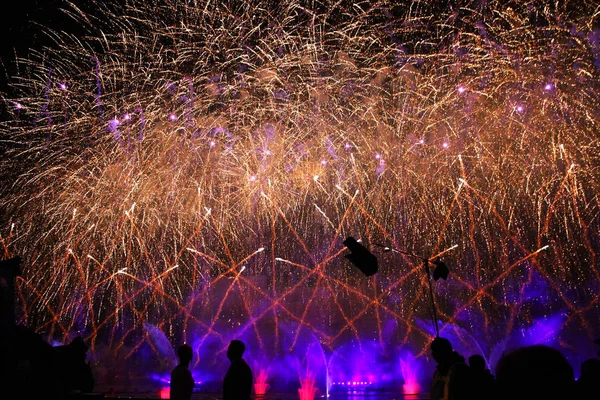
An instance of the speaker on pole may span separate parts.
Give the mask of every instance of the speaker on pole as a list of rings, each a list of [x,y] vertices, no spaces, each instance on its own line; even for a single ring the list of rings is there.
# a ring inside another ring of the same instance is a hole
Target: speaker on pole
[[[352,237],[348,237],[343,243],[352,253],[344,256],[365,275],[368,277],[378,273],[378,261],[376,257]]]

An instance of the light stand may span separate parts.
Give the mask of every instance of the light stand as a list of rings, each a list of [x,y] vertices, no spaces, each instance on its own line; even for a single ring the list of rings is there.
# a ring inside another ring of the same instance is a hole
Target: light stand
[[[445,263],[438,259],[448,251],[455,249],[457,245],[451,247],[432,257],[428,258],[422,257],[407,251],[396,249],[380,244],[375,244],[376,246],[383,247],[385,252],[393,252],[405,255],[412,258],[422,261],[423,269],[427,277],[429,290],[429,294],[432,310],[432,317],[434,322],[436,337],[439,337],[439,330],[435,298],[431,278],[430,264],[434,265],[433,277],[436,281],[440,278],[446,280],[449,274],[449,271]]]

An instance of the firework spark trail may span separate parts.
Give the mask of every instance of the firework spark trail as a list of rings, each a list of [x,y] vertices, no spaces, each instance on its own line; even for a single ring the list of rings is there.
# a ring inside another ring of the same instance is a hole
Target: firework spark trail
[[[401,321],[398,344],[424,349],[429,336],[415,321],[428,315],[418,266],[403,258],[380,258],[381,269],[376,280],[359,279],[343,264],[342,238],[353,234],[367,244],[380,242],[426,255],[454,245],[451,280],[439,286],[440,317],[446,322],[477,330],[489,346],[538,317],[527,293],[540,279],[547,284],[548,312],[566,312],[563,329],[581,328],[590,336],[598,332],[599,295],[592,291],[600,279],[598,226],[600,89],[598,85],[597,10],[592,2],[564,1],[551,5],[535,0],[508,7],[502,1],[466,2],[463,7],[446,8],[433,1],[289,2],[148,2],[132,0],[123,5],[104,2],[93,13],[69,4],[65,11],[80,24],[85,37],[48,30],[55,45],[35,51],[12,82],[12,94],[4,99],[15,118],[1,125],[2,161],[1,238],[4,256],[24,254],[27,267],[18,289],[22,321],[61,341],[80,331],[96,342],[107,336],[115,356],[128,337],[148,341],[143,322],[158,323],[178,338],[195,327],[226,345],[223,320],[233,320],[241,333],[254,332],[263,351],[271,344],[261,334],[280,339],[280,326],[289,320],[315,333],[330,350],[349,340],[371,337],[383,343],[385,320]],[[126,336],[115,345],[116,332]]]

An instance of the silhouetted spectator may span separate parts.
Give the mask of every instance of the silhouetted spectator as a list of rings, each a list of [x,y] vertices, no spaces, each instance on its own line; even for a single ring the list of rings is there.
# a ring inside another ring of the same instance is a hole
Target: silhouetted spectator
[[[15,314],[14,285],[16,277],[21,275],[20,265],[22,260],[18,257],[0,261],[0,399],[45,399],[50,400],[59,399],[61,395],[58,374],[56,354],[52,346],[43,340],[40,335],[28,328],[16,325]]]
[[[170,387],[170,400],[190,400],[192,395],[193,390],[195,383],[193,378],[189,369],[189,365],[192,359],[193,353],[191,346],[187,344],[184,344],[177,349],[177,355],[179,359],[179,363],[173,370],[171,374]]]
[[[432,356],[437,363],[436,370],[434,374],[430,395],[431,400],[471,400],[472,387],[470,385],[471,381],[469,368],[464,362],[464,358],[458,353],[453,351],[451,343],[445,338],[438,337],[433,340],[431,346]]]
[[[466,364],[466,360],[465,360],[464,356],[463,356],[459,353],[455,351],[453,351],[453,355],[454,361],[455,363],[459,363]]]
[[[600,360],[596,359],[588,359],[581,364],[581,374],[576,383],[577,393],[577,398],[582,400],[595,399],[600,398]]]
[[[231,363],[224,380],[223,389],[223,400],[250,400],[251,392],[253,378],[251,370],[247,363],[242,358],[245,348],[244,343],[238,340],[232,340],[228,348],[227,356]]]
[[[493,398],[495,395],[494,384],[495,386],[495,380],[489,369],[486,368],[486,364],[484,358],[480,355],[472,355],[469,359],[469,366],[471,374],[473,393],[473,398],[478,399],[486,399]]]
[[[89,393],[93,391],[94,381],[90,365],[86,361],[88,347],[82,337],[78,336],[65,346],[60,346],[56,348],[61,364],[62,381],[65,393]]]
[[[496,374],[496,380],[500,398],[518,400],[561,400],[573,398],[574,382],[573,370],[566,359],[558,350],[542,345],[536,345],[522,348],[503,355],[498,364]]]
[[[46,342],[34,331],[25,327],[0,323],[0,399],[42,399],[47,400],[62,399],[59,377],[59,366],[56,353],[50,344]]]

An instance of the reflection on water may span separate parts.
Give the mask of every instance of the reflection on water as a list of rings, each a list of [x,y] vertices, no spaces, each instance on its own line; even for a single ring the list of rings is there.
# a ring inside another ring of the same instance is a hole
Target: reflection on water
[[[363,392],[359,393],[333,394],[328,397],[324,395],[316,395],[314,400],[429,400],[428,393],[412,395],[405,395],[398,393],[385,393]],[[132,392],[134,393],[120,393],[114,397],[105,396],[103,400],[130,399],[157,399],[161,398],[158,392],[154,393]],[[300,396],[296,393],[270,393],[270,394],[259,396],[253,396],[257,400],[298,400]],[[222,400],[222,393],[194,393],[192,399],[197,400]]]

